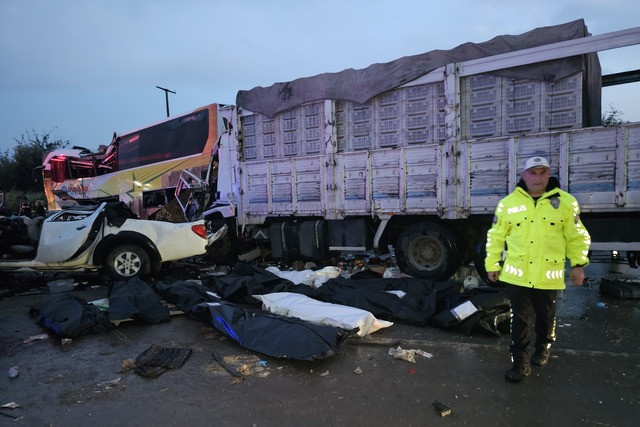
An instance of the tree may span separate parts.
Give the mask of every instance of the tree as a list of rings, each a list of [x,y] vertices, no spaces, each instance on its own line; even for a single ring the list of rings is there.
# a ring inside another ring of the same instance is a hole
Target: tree
[[[621,124],[627,122],[622,119],[623,113],[611,104],[610,104],[608,109],[603,115],[601,119],[602,126],[613,126]]]
[[[19,139],[14,138],[16,144],[11,155],[9,155],[9,150],[0,154],[0,191],[18,190],[24,192],[41,192],[43,188],[42,176],[41,172],[38,168],[42,165],[43,156],[47,152],[54,149],[68,147],[69,141],[60,139],[52,140],[50,132],[40,134],[34,131],[30,132],[26,131]]]

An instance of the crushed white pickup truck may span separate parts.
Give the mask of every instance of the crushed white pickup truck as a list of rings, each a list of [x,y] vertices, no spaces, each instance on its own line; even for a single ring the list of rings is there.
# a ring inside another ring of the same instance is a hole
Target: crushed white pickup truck
[[[162,263],[205,254],[208,246],[227,232],[225,228],[210,233],[204,220],[180,223],[137,219],[123,203],[103,203],[96,205],[87,206],[77,205],[61,211],[53,212],[46,217],[5,216],[0,218],[0,271],[37,271],[50,272],[103,270],[115,280],[128,279],[138,275],[143,277],[158,271]]]

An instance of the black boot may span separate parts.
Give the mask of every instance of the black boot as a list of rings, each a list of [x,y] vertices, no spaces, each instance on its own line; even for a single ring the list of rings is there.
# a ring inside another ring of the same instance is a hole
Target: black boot
[[[514,382],[516,383],[522,381],[523,379],[531,374],[531,368],[529,364],[518,363],[514,363],[510,370],[506,371],[505,375],[505,379],[510,382]]]
[[[531,359],[531,363],[534,365],[541,367],[545,366],[548,362],[550,355],[550,353],[548,349],[543,349],[545,350],[536,350],[533,355]]]

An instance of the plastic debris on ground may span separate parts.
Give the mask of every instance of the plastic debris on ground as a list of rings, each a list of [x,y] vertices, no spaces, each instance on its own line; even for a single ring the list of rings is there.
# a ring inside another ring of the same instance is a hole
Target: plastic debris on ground
[[[415,358],[415,354],[428,358],[434,357],[432,354],[418,349],[403,349],[399,346],[396,348],[389,348],[388,354],[392,356],[397,359],[401,359],[411,363],[416,363]]]
[[[359,367],[358,367],[352,372],[357,375],[361,375],[363,372],[361,368]]]
[[[20,408],[21,406],[15,402],[9,402],[0,406],[0,409],[9,409],[13,410],[17,408]],[[0,412],[0,415],[5,416],[14,420],[15,421],[16,421],[20,419],[24,417],[11,414],[4,412]]]
[[[34,335],[29,337],[23,340],[22,343],[29,343],[34,341],[48,339],[49,337],[49,335],[45,333],[42,334],[36,335]]]
[[[8,369],[8,376],[11,378],[16,378],[19,374],[19,370],[18,366],[13,366]]]
[[[121,380],[121,376],[112,380],[104,381],[96,384],[97,387],[109,389],[119,384]]]
[[[20,407],[20,405],[15,402],[12,401],[4,404],[1,406],[0,407],[2,409],[15,409]]]

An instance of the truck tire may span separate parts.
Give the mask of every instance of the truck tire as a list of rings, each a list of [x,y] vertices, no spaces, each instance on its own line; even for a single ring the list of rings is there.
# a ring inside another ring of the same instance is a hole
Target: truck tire
[[[396,260],[401,271],[414,277],[435,280],[447,280],[460,267],[463,257],[462,251],[455,234],[443,225],[430,222],[421,222],[409,226],[399,236],[395,246]]]
[[[500,282],[492,282],[488,279],[488,275],[485,267],[486,249],[486,231],[482,236],[477,242],[474,249],[474,264],[476,271],[480,277],[484,282],[490,286],[495,287],[504,287],[504,284]]]
[[[110,251],[105,260],[105,268],[109,276],[115,280],[127,280],[135,276],[142,277],[146,277],[151,271],[151,261],[149,256],[145,250],[138,246],[133,244],[125,244],[116,247]]]

